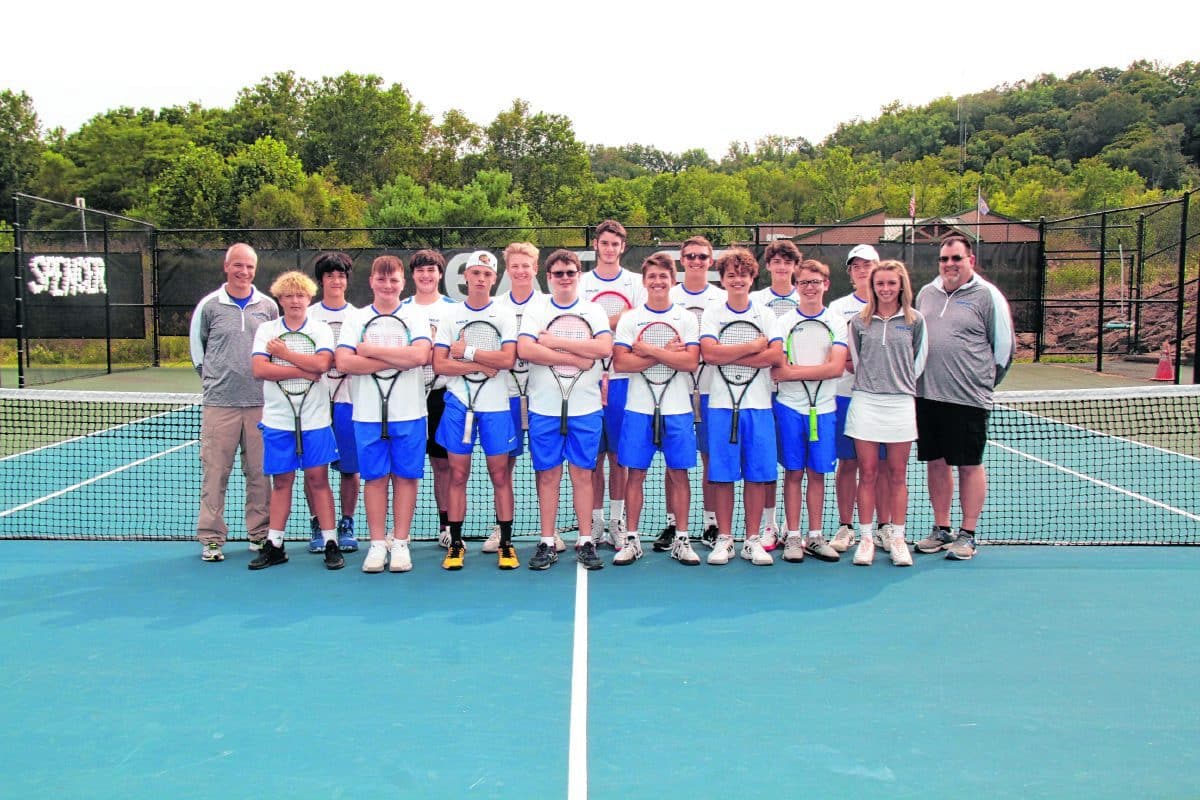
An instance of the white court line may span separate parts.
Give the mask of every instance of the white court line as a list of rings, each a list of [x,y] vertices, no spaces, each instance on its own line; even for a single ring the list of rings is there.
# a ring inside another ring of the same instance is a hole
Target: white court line
[[[0,461],[13,459],[66,445],[94,437],[100,436],[145,422],[154,419],[176,413],[183,409],[171,409],[145,417],[139,418],[98,430],[85,433],[27,450],[17,452],[6,456],[0,457]]]
[[[1200,522],[1200,515],[1169,505],[1149,497],[1079,472],[1058,464],[1053,463],[995,441],[989,441],[990,445],[1085,481],[1127,496],[1189,519],[1196,522]]]
[[[588,613],[587,570],[577,563],[572,664],[571,699],[569,729],[568,800],[586,800],[588,788],[587,764],[588,670],[588,654],[587,639]]]
[[[15,507],[0,511],[0,518],[13,514],[63,495],[75,490],[99,481],[123,471],[149,462],[171,453],[196,444],[198,440],[192,440],[155,454],[123,465],[96,476]]]

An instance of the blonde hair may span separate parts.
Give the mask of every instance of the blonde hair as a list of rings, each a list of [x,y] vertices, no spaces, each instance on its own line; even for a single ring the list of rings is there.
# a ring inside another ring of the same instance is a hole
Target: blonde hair
[[[910,324],[914,322],[916,317],[912,307],[913,295],[910,279],[905,265],[901,261],[888,259],[878,262],[871,269],[869,284],[870,288],[869,297],[860,315],[864,322],[869,323],[871,319],[876,313],[878,301],[874,286],[874,277],[879,272],[894,272],[900,277],[901,289],[899,296],[900,307],[906,322]]]
[[[317,286],[314,280],[300,271],[293,270],[284,273],[277,277],[270,286],[270,293],[276,297],[282,297],[283,295],[297,292],[306,294],[310,299],[316,295]]]
[[[539,253],[539,249],[529,242],[513,242],[506,247],[502,254],[506,265],[511,257],[517,255],[523,255],[529,257],[533,260],[535,271],[538,265]]]
[[[797,264],[794,271],[794,277],[798,279],[801,272],[806,271],[820,274],[824,279],[828,280],[830,276],[830,271],[829,266],[815,259],[806,259]]]

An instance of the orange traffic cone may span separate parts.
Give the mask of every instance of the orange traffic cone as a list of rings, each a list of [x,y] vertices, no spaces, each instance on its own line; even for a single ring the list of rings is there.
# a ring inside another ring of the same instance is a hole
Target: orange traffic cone
[[[1162,381],[1173,382],[1175,377],[1174,372],[1172,353],[1172,345],[1168,342],[1164,342],[1162,347],[1160,359],[1153,380],[1156,381]]]

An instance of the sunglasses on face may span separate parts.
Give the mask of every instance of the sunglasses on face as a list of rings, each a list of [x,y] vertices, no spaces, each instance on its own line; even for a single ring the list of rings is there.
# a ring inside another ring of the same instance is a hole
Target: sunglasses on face
[[[950,262],[957,263],[963,261],[965,257],[961,255],[954,255],[950,256],[939,256],[939,263],[946,263]]]
[[[695,260],[703,261],[710,258],[709,254],[703,253],[687,253],[682,255],[682,259],[690,261]]]
[[[549,272],[550,276],[560,279],[565,278],[570,278],[578,275],[578,270],[555,270]]]

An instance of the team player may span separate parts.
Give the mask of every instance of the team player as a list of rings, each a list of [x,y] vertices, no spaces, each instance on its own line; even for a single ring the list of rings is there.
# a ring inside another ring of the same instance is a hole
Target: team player
[[[838,463],[835,481],[835,492],[840,524],[830,544],[839,553],[845,552],[855,545],[856,537],[853,521],[859,482],[859,464],[854,440],[844,434],[854,381],[854,376],[848,361],[846,372],[836,384],[836,438]],[[871,295],[870,282],[871,269],[881,260],[878,253],[872,245],[860,244],[852,248],[847,255],[846,268],[854,288],[851,293],[828,304],[832,313],[842,318],[848,327],[851,320],[861,314]],[[880,469],[877,473],[875,488],[877,507],[876,545],[886,549],[891,537],[891,489],[888,469]],[[886,461],[886,448],[880,447],[879,458]]]
[[[884,260],[873,266],[870,277],[871,294],[861,314],[850,321],[848,340],[856,376],[846,424],[846,434],[855,440],[860,472],[857,501],[861,536],[852,561],[856,565],[871,565],[875,549],[872,527],[875,511],[875,473],[882,468],[890,472],[892,526],[887,546],[894,566],[912,566],[912,557],[904,538],[908,495],[905,473],[912,443],[917,437],[915,398],[918,379],[924,368],[927,352],[924,317],[912,306],[913,295],[907,270],[900,261]],[[878,452],[880,444],[886,447],[887,457],[881,468]]]
[[[424,372],[426,381],[432,380],[426,387],[427,418],[429,427],[426,448],[433,476],[434,497],[439,517],[438,542],[443,547],[448,547],[450,541],[448,517],[450,470],[446,449],[436,441],[435,434],[444,408],[446,377],[432,374],[432,351],[428,365]],[[444,275],[446,263],[441,253],[430,248],[416,251],[410,260],[409,269],[414,287],[414,295],[403,302],[417,305],[428,321],[431,332],[435,334],[455,302],[440,293],[439,287]]]
[[[690,545],[688,530],[690,489],[687,471],[696,465],[696,447],[690,376],[699,366],[698,322],[692,313],[671,301],[670,292],[675,282],[675,260],[663,253],[656,253],[642,262],[642,278],[647,302],[621,317],[614,339],[613,365],[618,371],[636,375],[630,382],[618,451],[619,462],[627,469],[626,504],[628,527],[625,540],[612,563],[626,566],[641,557],[642,551],[638,529],[643,504],[644,480],[657,449],[662,451],[669,478],[667,505],[676,514],[675,537],[670,550],[672,557],[689,566],[701,563]],[[653,387],[641,374],[660,363],[676,371],[666,384]],[[674,329],[674,342],[641,336],[648,327],[664,324]],[[655,443],[655,392],[659,399],[661,443]]]
[[[441,566],[448,570],[461,569],[466,555],[461,533],[466,511],[466,495],[473,449],[477,441],[485,456],[487,469],[494,489],[495,518],[499,527],[498,564],[501,569],[516,569],[520,564],[511,541],[514,507],[513,488],[508,461],[517,440],[508,401],[508,371],[514,365],[517,330],[515,316],[490,298],[497,276],[496,258],[488,251],[476,251],[470,255],[463,270],[468,292],[464,303],[455,304],[435,334],[434,365],[436,374],[448,376],[444,410],[436,434],[437,441],[447,450],[451,476],[448,513],[451,542]],[[464,328],[477,321],[490,324],[498,335],[498,349],[473,346],[463,338]],[[486,377],[482,384],[467,381],[467,376]],[[469,408],[472,412],[471,430],[466,430]]]
[[[503,253],[505,273],[510,285],[510,290],[495,297],[496,305],[512,312],[516,320],[518,332],[525,312],[545,302],[547,296],[540,290],[537,281],[539,250],[530,242],[515,242],[508,245]],[[517,441],[509,454],[508,467],[509,481],[513,479],[517,458],[524,452],[527,409],[529,366],[523,359],[517,358],[512,369],[507,374],[509,393],[509,405]],[[500,528],[498,523],[482,545],[482,553],[498,553],[500,541]],[[555,537],[557,552],[565,552],[565,544],[556,532]]]
[[[283,317],[260,325],[255,333],[252,354],[253,376],[265,381],[263,418],[260,427],[264,444],[263,473],[272,477],[268,535],[259,553],[247,566],[254,571],[288,561],[283,536],[291,509],[295,469],[303,469],[305,492],[314,508],[323,539],[324,562],[327,569],[340,570],[344,565],[335,530],[333,498],[328,479],[328,465],[338,459],[338,450],[331,426],[329,392],[323,380],[332,363],[334,344],[332,329],[324,322],[311,319],[307,312],[318,285],[310,278],[297,270],[280,275],[269,288],[283,309]],[[278,382],[290,379],[314,381],[300,400],[287,398]],[[282,336],[295,331],[310,338],[314,352],[292,350]],[[294,405],[299,406],[303,454],[297,453],[296,430],[297,421]],[[272,356],[287,361],[291,366],[272,362]]]
[[[592,475],[597,461],[604,418],[600,388],[602,370],[599,360],[612,355],[612,338],[605,312],[597,305],[581,299],[578,292],[582,269],[578,255],[563,249],[552,252],[545,264],[551,291],[548,301],[528,310],[523,317],[518,343],[518,356],[530,363],[529,390],[529,433],[531,461],[536,472],[541,538],[528,567],[542,571],[556,562],[555,531],[563,460],[567,461],[573,492],[573,503],[579,527],[576,559],[588,570],[604,567],[596,552],[589,516],[592,510]],[[592,337],[576,339],[552,334],[547,330],[561,314],[582,316],[591,329]],[[581,371],[567,397],[567,434],[561,435],[561,386],[551,367],[558,365]]]
[[[701,321],[705,310],[711,303],[724,304],[727,298],[725,290],[709,282],[710,271],[713,267],[713,247],[704,236],[694,236],[682,243],[680,259],[684,269],[684,281],[672,287],[670,295],[672,301],[683,306]],[[715,544],[717,536],[717,522],[712,484],[709,478],[709,464],[707,430],[710,390],[716,371],[702,362],[694,376],[694,388],[699,400],[697,431],[697,442],[702,464],[703,517],[702,543],[711,549]],[[668,525],[654,545],[656,552],[669,550],[675,539],[673,526],[677,517],[668,509]],[[669,487],[666,494],[671,496]]]
[[[751,293],[751,299],[771,308],[778,318],[794,310],[800,299],[794,284],[796,272],[802,260],[802,253],[791,240],[780,239],[771,242],[764,251],[763,258],[770,281],[769,286]],[[764,550],[775,550],[781,538],[779,534],[779,521],[776,514],[776,489],[773,485],[765,499],[761,535]]]
[[[324,380],[332,402],[332,425],[338,448],[338,459],[334,465],[340,473],[339,497],[342,512],[337,524],[337,540],[342,553],[358,551],[358,544],[354,530],[354,520],[360,488],[357,460],[357,450],[353,435],[353,425],[349,378],[339,373],[338,378],[326,375]],[[308,318],[328,323],[336,332],[356,308],[347,301],[346,294],[352,269],[352,258],[345,252],[324,252],[318,255],[314,265],[314,273],[321,290],[321,302],[308,310]],[[325,544],[313,501],[309,496],[311,534],[309,553],[324,553]]]
[[[847,355],[844,321],[823,305],[823,297],[829,286],[829,268],[824,263],[810,259],[801,262],[796,272],[796,285],[799,295],[799,307],[777,319],[786,344],[791,330],[806,320],[813,320],[825,326],[832,345],[823,364],[813,364],[815,359],[797,351],[787,364],[773,368],[772,375],[778,386],[774,406],[777,429],[779,462],[785,469],[784,490],[786,529],[783,557],[788,562],[801,562],[806,552],[823,561],[839,561],[839,554],[824,539],[822,524],[826,474],[834,471],[836,463],[835,427],[836,405],[832,383],[844,372]],[[799,525],[802,496],[807,510],[808,536],[801,535]],[[810,410],[816,411],[817,435],[811,437]],[[792,359],[807,366],[792,364]],[[803,485],[807,475],[807,490]]]
[[[624,539],[625,526],[625,495],[626,471],[619,463],[617,452],[629,383],[629,375],[610,369],[606,377],[607,388],[604,394],[604,426],[596,468],[593,474],[593,517],[598,543],[616,548]],[[598,224],[595,233],[596,266],[582,276],[580,295],[585,300],[593,300],[603,293],[614,293],[623,297],[627,308],[638,307],[643,301],[640,275],[621,267],[620,259],[627,245],[626,229],[619,222],[610,219]],[[610,523],[606,529],[603,512],[605,459],[609,468]],[[608,316],[609,331],[614,331],[621,313]]]
[[[370,282],[374,301],[368,306],[357,310],[344,322],[334,358],[339,369],[350,374],[354,425],[360,472],[365,483],[364,500],[371,543],[362,568],[365,573],[381,573],[385,567],[394,572],[408,572],[412,567],[409,540],[419,481],[423,475],[427,426],[422,367],[430,360],[431,333],[428,321],[415,304],[401,304],[400,296],[404,286],[403,265],[395,256],[379,256],[373,261]],[[383,314],[400,318],[410,330],[409,345],[382,345],[363,340],[363,333],[370,320]],[[391,369],[399,369],[387,399],[387,438],[382,435],[383,404],[386,387],[372,373]],[[389,488],[392,492],[394,529],[390,549],[386,537]]]
[[[734,394],[724,379],[716,379],[712,387],[707,425],[710,467],[717,510],[718,537],[707,563],[725,565],[733,555],[732,518],[734,482],[742,480],[746,538],[740,555],[756,565],[771,565],[773,560],[760,541],[759,526],[767,492],[773,489],[776,476],[776,435],[772,406],[770,368],[784,364],[784,355],[774,313],[769,308],[751,301],[749,295],[759,268],[752,254],[739,247],[724,252],[715,264],[728,295],[726,303],[708,306],[701,324],[701,349],[703,360],[713,368],[736,363],[759,370],[741,396],[737,443],[730,443]],[[722,328],[739,321],[750,322],[762,333],[754,339],[736,344],[720,344]]]

